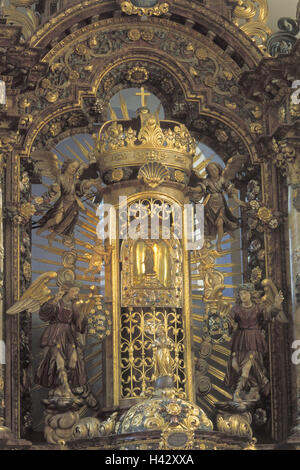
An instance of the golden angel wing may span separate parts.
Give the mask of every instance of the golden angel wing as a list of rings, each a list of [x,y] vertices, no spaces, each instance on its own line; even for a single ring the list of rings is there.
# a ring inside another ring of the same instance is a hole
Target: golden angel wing
[[[272,307],[274,303],[275,297],[282,294],[278,292],[278,290],[272,280],[268,279],[264,279],[262,282],[262,286],[264,289],[264,295],[261,299],[262,302],[265,307],[268,308]],[[282,309],[276,317],[276,321],[277,320],[282,323],[288,323],[288,319]]]
[[[32,284],[24,293],[20,300],[8,309],[6,313],[10,315],[14,315],[26,310],[32,313],[38,311],[41,306],[51,297],[51,290],[47,287],[47,283],[51,280],[57,277],[57,273],[50,271],[43,274],[36,279]]]
[[[48,177],[57,181],[59,177],[60,173],[59,159],[54,153],[47,151],[36,151],[31,154],[31,158],[34,162],[36,170],[44,176]]]
[[[223,176],[225,180],[226,181],[230,181],[234,179],[236,174],[237,173],[241,170],[243,166],[246,162],[247,161],[247,157],[238,153],[229,159],[223,171]]]

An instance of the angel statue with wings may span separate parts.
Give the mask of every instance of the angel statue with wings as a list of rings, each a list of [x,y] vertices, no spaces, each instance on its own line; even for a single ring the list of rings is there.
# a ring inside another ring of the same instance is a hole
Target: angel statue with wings
[[[238,197],[238,191],[231,181],[246,161],[246,157],[238,154],[229,159],[224,170],[219,163],[211,162],[206,167],[207,178],[199,180],[198,176],[197,187],[189,189],[191,198],[194,202],[198,202],[202,199],[205,207],[204,211],[205,217],[204,226],[205,236],[214,239],[217,237],[217,251],[222,252],[221,243],[225,233],[229,233],[234,238],[233,232],[239,227],[239,220],[234,215],[230,209],[225,198],[225,193],[235,201],[238,205],[247,207],[247,203],[241,201]]]
[[[287,319],[282,309],[282,305],[284,298],[282,292],[279,292],[271,280],[267,279],[261,282],[266,294],[262,298],[258,298],[253,284],[242,284],[238,287],[236,303],[232,308],[227,318],[230,324],[229,330],[232,334],[231,349],[231,353],[224,382],[226,386],[230,388],[234,391],[233,398],[233,402],[249,402],[256,403],[260,398],[261,394],[267,396],[270,391],[270,385],[264,364],[264,356],[267,351],[267,345],[263,329],[263,325],[268,322],[277,320],[282,323],[287,323]]]
[[[35,164],[35,169],[43,175],[56,181],[52,188],[56,191],[58,198],[54,204],[39,221],[33,224],[33,228],[38,228],[37,235],[40,235],[47,230],[51,232],[47,239],[50,246],[56,235],[60,235],[65,239],[72,239],[75,226],[77,222],[80,209],[84,211],[85,209],[80,197],[87,193],[93,185],[98,189],[98,191],[102,192],[100,177],[95,178],[96,169],[92,165],[88,166],[83,164],[76,160],[66,160],[59,169],[59,161],[56,155],[51,152],[36,151],[30,156]]]
[[[87,333],[89,308],[78,300],[80,288],[76,281],[65,282],[53,297],[47,283],[58,276],[56,272],[47,272],[38,277],[25,292],[20,300],[9,309],[6,314],[13,315],[26,310],[31,313],[38,312],[42,321],[47,323],[40,340],[40,344],[43,354],[35,375],[35,382],[43,387],[50,389],[48,397],[61,397],[71,399],[77,399],[74,394],[80,394],[84,391],[86,404],[93,408],[97,407],[97,402],[88,389],[88,382],[85,364],[81,348],[80,334]]]

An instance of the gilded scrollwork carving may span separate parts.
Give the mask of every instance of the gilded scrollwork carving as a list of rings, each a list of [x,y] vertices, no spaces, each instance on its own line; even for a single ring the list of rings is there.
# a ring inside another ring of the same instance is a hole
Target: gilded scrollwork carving
[[[167,13],[169,10],[169,4],[164,0],[118,0],[118,4],[119,3],[123,12],[129,15],[150,16],[160,16]]]
[[[267,24],[269,12],[268,4],[267,0],[237,0],[233,13],[233,20],[236,25],[256,42],[259,48],[263,51],[265,50],[265,45],[269,36],[272,32]]]
[[[240,437],[244,437],[252,439],[253,435],[252,428],[251,429],[252,418],[251,413],[235,414],[226,413],[222,413],[217,416],[217,426],[218,430],[228,435]]]

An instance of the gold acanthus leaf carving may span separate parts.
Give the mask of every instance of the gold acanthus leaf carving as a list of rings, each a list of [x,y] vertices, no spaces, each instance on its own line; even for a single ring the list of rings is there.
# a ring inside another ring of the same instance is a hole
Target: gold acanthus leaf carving
[[[163,145],[164,139],[164,135],[161,128],[157,124],[155,117],[152,115],[150,115],[143,126],[142,127],[139,133],[138,138],[142,143],[143,144],[149,144],[149,146],[153,146],[155,148],[160,147]]]

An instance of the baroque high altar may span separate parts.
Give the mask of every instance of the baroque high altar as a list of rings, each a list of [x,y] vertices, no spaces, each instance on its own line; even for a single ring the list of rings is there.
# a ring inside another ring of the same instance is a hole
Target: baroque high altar
[[[5,449],[225,450],[299,448],[300,335],[300,147],[299,132],[300,100],[295,83],[299,78],[299,8],[294,18],[279,18],[277,33],[268,28],[268,0],[140,0],[89,1],[3,0],[0,7],[0,444]]]

